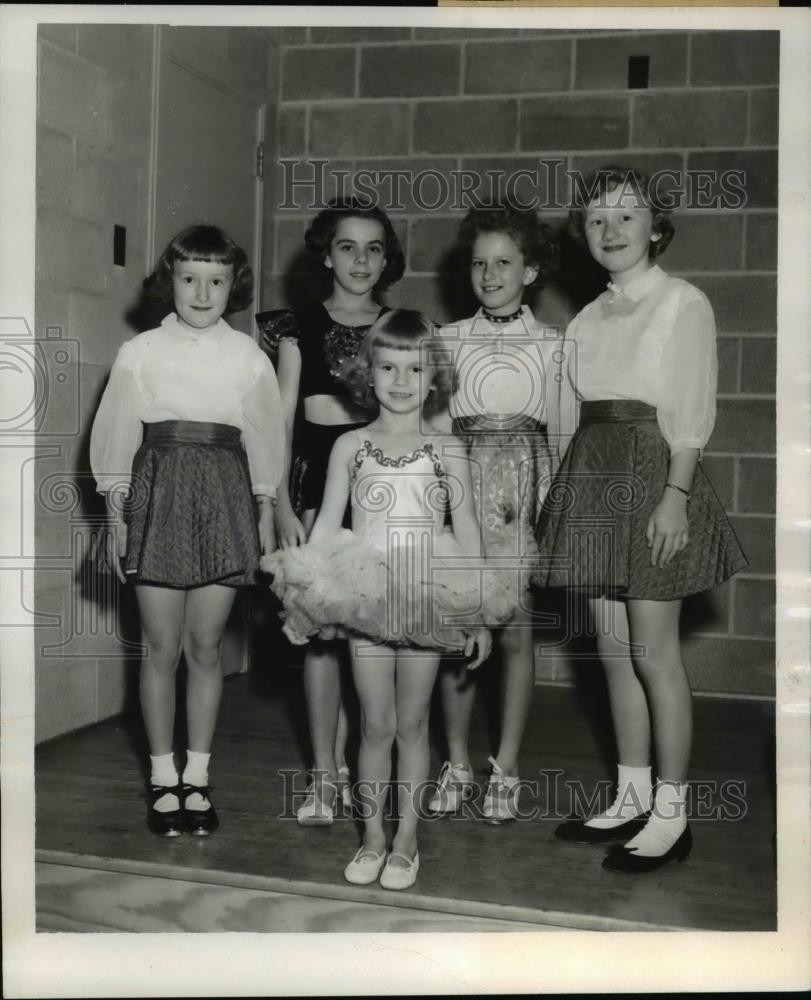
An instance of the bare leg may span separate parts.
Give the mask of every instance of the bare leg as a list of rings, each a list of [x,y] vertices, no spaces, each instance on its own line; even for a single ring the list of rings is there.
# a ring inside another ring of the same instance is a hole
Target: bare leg
[[[646,693],[652,718],[659,780],[680,783],[686,781],[692,738],[692,702],[690,686],[682,661],[679,634],[679,622],[682,601],[653,601],[636,600],[628,602],[628,614],[635,647],[634,661]]]
[[[440,686],[448,749],[448,759],[454,764],[468,764],[470,760],[468,742],[472,714],[476,693],[475,679],[465,668],[451,662],[440,671]]]
[[[667,855],[687,831],[687,777],[692,735],[692,708],[690,686],[683,666],[679,637],[680,600],[663,602],[635,600],[627,602],[631,631],[635,644],[634,661],[647,694],[652,720],[658,770],[658,777],[652,813],[643,829],[625,845],[626,850],[639,857],[659,858]],[[689,852],[690,842],[682,843],[682,851]],[[624,856],[621,865],[626,863]]]
[[[188,672],[186,699],[189,749],[201,753],[210,751],[221,699],[223,681],[221,663],[222,644],[226,625],[236,594],[235,588],[216,584],[188,590],[186,601],[186,614],[183,645]]]
[[[342,767],[346,765],[346,748],[348,740],[348,736],[349,726],[347,713],[342,698],[339,703],[339,709],[337,723],[335,745],[335,760],[338,767]]]
[[[606,675],[610,705],[617,746],[619,763],[631,767],[647,767],[650,763],[650,725],[648,704],[644,688],[637,675],[631,655],[628,613],[624,602],[600,598],[589,601],[593,620],[597,633],[597,647]]]
[[[313,770],[317,777],[325,778],[334,783],[337,779],[336,753],[340,734],[339,717],[344,715],[340,687],[340,656],[338,643],[314,641],[309,644],[304,661],[304,687],[310,737],[313,753]],[[309,536],[318,511],[311,509],[303,512],[302,523]],[[325,796],[322,788],[318,796],[332,806],[332,791]],[[343,735],[343,746],[347,738]]]
[[[316,774],[334,783],[337,779],[337,768],[335,753],[339,714],[341,708],[340,667],[337,643],[311,643],[305,656],[304,671],[304,686],[310,734],[313,751],[313,769]]]
[[[157,756],[171,753],[175,718],[175,695],[176,673],[181,651],[186,591],[137,583],[135,588],[146,652],[140,671],[140,700],[151,755]]]
[[[506,775],[518,776],[518,757],[534,690],[534,648],[531,612],[520,605],[512,621],[499,632],[498,641],[500,646],[502,663],[502,702],[500,743],[496,760]],[[524,594],[524,601],[531,601],[530,595]]]
[[[358,786],[364,825],[364,847],[379,854],[385,849],[384,818],[386,792],[391,776],[391,752],[397,728],[395,693],[395,675],[396,653],[391,647],[381,645],[375,646],[364,640],[350,640],[353,675],[361,707],[361,738],[358,766]]]
[[[405,649],[397,651],[396,680],[396,709],[398,757],[399,811],[400,820],[392,845],[393,853],[402,854],[412,861],[417,849],[417,827],[420,806],[419,797],[428,778],[429,760],[428,720],[431,696],[440,662],[440,654],[414,649]],[[399,866],[396,859],[393,867]]]

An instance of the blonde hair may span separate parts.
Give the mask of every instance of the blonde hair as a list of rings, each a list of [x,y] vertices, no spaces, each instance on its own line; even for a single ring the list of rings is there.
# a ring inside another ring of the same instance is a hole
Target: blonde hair
[[[387,348],[397,350],[419,350],[424,353],[426,368],[432,373],[431,390],[423,405],[423,413],[428,417],[444,411],[456,387],[451,354],[432,322],[418,310],[398,309],[385,313],[372,325],[355,357],[344,364],[342,377],[353,400],[362,407],[372,412],[379,411],[379,405],[374,393],[372,372],[375,348]]]

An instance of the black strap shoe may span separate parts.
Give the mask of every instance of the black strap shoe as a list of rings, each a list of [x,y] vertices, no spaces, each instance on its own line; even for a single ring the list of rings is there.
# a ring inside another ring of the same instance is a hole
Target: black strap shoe
[[[610,828],[598,828],[587,826],[584,820],[577,818],[571,818],[557,827],[555,831],[555,837],[560,840],[573,843],[593,845],[599,845],[629,839],[636,834],[645,826],[650,814],[646,812],[640,816]]]
[[[659,856],[640,856],[633,850],[628,850],[626,846],[614,845],[606,856],[602,863],[603,868],[610,871],[637,874],[654,871],[673,860],[681,862],[687,858],[691,851],[693,844],[691,829],[688,825],[678,839],[667,852]]]
[[[216,830],[220,824],[210,796],[211,786],[196,786],[183,783],[181,797],[184,828],[195,837],[207,836]],[[196,792],[209,802],[209,808],[205,810],[190,809],[185,806],[186,799]]]
[[[182,820],[181,809],[162,812],[158,811],[154,808],[157,801],[166,794],[175,794],[178,798],[178,803],[182,801],[180,785],[174,786],[166,786],[150,785],[147,795],[148,799],[147,822],[148,829],[155,835],[166,837],[176,837],[182,834]]]

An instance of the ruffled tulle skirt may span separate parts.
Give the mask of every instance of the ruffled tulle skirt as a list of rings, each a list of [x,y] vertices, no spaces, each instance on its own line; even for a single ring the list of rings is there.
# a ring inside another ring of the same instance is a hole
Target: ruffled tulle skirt
[[[346,529],[328,540],[274,553],[262,559],[262,568],[273,576],[272,589],[283,605],[284,631],[293,642],[302,643],[314,636],[328,639],[340,634],[354,634],[382,643],[446,650],[462,650],[467,638],[483,626],[494,627],[508,622],[515,610],[515,590],[510,574],[478,557],[465,556],[451,533],[425,537],[420,544],[393,549],[387,554]]]

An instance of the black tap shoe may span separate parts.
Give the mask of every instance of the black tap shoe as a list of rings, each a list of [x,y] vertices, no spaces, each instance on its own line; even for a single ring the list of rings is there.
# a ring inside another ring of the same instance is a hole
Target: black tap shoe
[[[602,867],[610,871],[639,874],[654,871],[673,860],[681,862],[687,858],[692,848],[693,844],[691,829],[688,825],[678,839],[667,852],[659,856],[640,856],[634,851],[620,845],[614,845],[606,856],[602,863]]]
[[[219,825],[219,820],[210,797],[211,790],[210,786],[196,786],[188,784],[183,784],[181,801],[184,827],[191,834],[198,837],[207,836],[216,830]],[[194,793],[198,793],[209,802],[209,809],[204,810],[186,809],[184,800]]]
[[[163,812],[157,811],[154,807],[157,801],[167,793],[176,795],[180,803],[182,799],[180,786],[166,786],[150,785],[147,795],[148,799],[147,822],[148,829],[155,835],[166,837],[176,837],[181,835],[183,827],[181,809]]]
[[[560,840],[573,843],[592,845],[599,845],[629,839],[640,831],[645,826],[650,814],[648,812],[611,828],[598,828],[587,826],[584,820],[576,818],[571,818],[558,826],[555,830],[554,836]]]

